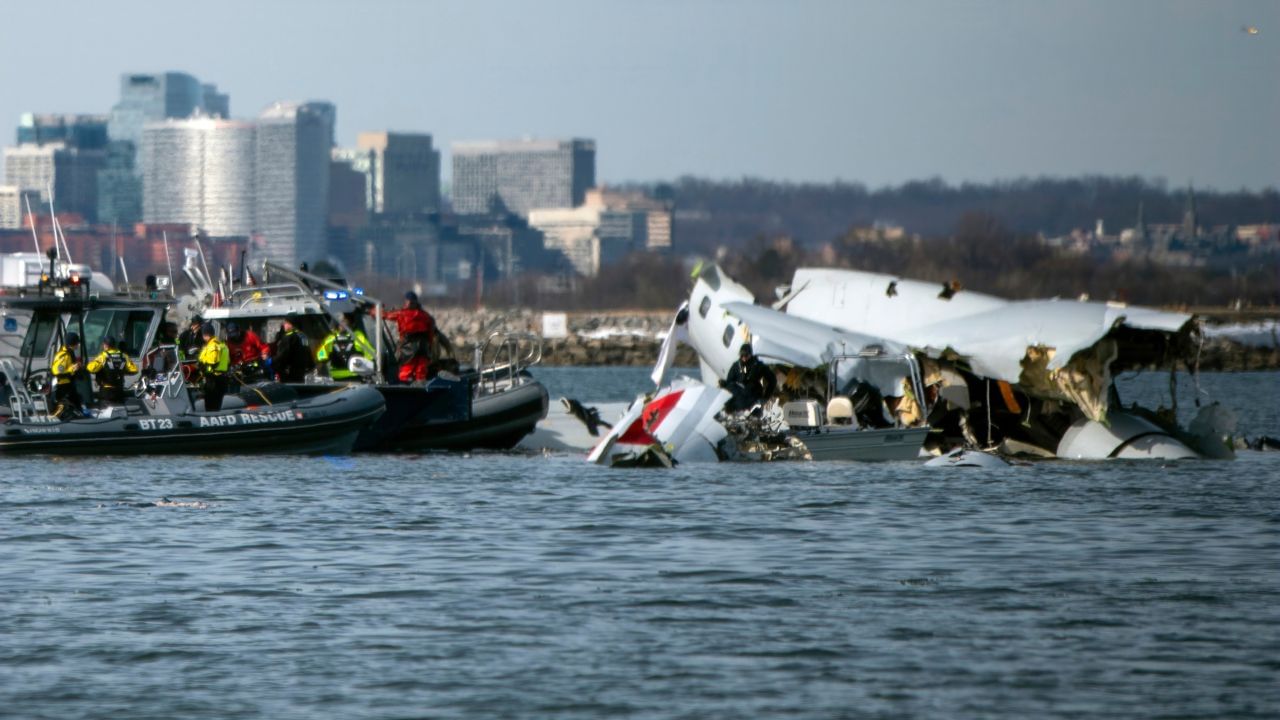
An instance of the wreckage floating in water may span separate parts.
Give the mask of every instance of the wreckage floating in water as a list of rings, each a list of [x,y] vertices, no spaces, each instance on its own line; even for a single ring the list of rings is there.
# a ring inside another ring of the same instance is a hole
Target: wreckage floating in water
[[[750,441],[774,447],[753,454],[768,459],[786,457],[830,458],[822,444],[828,440],[845,441],[843,459],[882,459],[857,449],[875,445],[875,438],[923,438],[924,448],[936,455],[960,448],[997,451],[1003,454],[1082,459],[1232,457],[1227,435],[1233,430],[1230,413],[1216,404],[1203,408],[1187,430],[1151,410],[1122,406],[1112,378],[1118,373],[1158,367],[1173,370],[1179,362],[1192,369],[1200,337],[1198,321],[1193,316],[1119,304],[1058,300],[1011,301],[960,289],[958,283],[943,285],[848,270],[800,269],[773,308],[756,305],[753,294],[712,265],[698,271],[690,299],[677,314],[653,376],[660,385],[679,341],[697,350],[704,388],[725,379],[744,342],[781,377],[779,396],[767,403],[754,423],[706,405],[662,436],[662,414],[634,408],[634,421],[657,442],[653,446],[678,461],[688,439],[679,433],[692,426],[725,457],[723,437],[747,427]],[[828,439],[820,429],[832,425],[831,409],[856,402],[863,409],[841,433],[849,438]],[[804,423],[769,421],[797,403],[813,409]],[[905,360],[898,366],[879,362],[887,357]],[[683,394],[700,385],[695,382],[682,385]],[[596,452],[597,462],[610,454]]]

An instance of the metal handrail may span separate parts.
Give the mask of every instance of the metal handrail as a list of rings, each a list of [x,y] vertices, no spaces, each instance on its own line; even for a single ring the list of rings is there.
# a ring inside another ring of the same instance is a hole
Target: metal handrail
[[[540,363],[543,353],[542,338],[534,333],[497,331],[490,334],[475,350],[475,370],[478,376],[477,393],[482,395],[486,388],[491,392],[496,392],[499,380],[505,374],[505,380],[513,385],[518,384],[519,373],[526,368]],[[490,347],[494,347],[493,364],[485,365],[485,359]],[[499,362],[505,358],[505,362]]]
[[[37,413],[37,407],[34,399],[26,387],[25,382],[18,372],[12,358],[0,358],[0,375],[4,376],[7,386],[12,394],[13,401],[10,402],[10,407],[14,412],[19,422],[37,421],[42,422],[52,422],[53,418],[48,411],[48,402],[44,403],[43,413]]]
[[[145,377],[140,377],[134,394],[139,397],[143,396],[147,390],[158,388],[157,397],[174,398],[178,397],[186,383],[182,362],[175,362],[174,366],[167,370],[154,381],[145,381]],[[172,352],[175,359],[178,357],[176,345],[159,345],[152,348],[146,355],[154,355],[167,350]]]
[[[315,304],[320,304],[315,300],[314,293],[294,283],[279,283],[281,284],[264,285],[238,289],[228,297],[228,305],[237,302],[236,309],[243,309],[252,305],[274,300],[292,300],[309,301]]]

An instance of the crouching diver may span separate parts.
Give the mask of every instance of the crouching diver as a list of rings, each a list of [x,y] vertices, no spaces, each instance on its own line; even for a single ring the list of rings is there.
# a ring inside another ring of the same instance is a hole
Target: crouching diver
[[[732,365],[725,380],[720,381],[720,386],[730,392],[732,396],[725,406],[726,411],[733,412],[749,409],[771,397],[775,393],[777,380],[773,372],[755,355],[750,343],[744,343],[739,351],[739,361]]]
[[[212,323],[205,323],[201,332],[206,344],[197,356],[203,379],[203,391],[206,411],[216,411],[221,409],[228,382],[227,375],[230,363],[230,354],[226,345],[217,337]]]
[[[87,364],[87,371],[95,376],[99,385],[100,399],[106,403],[122,405],[125,399],[124,379],[127,374],[137,373],[138,369],[132,359],[118,347],[118,341],[112,336],[107,336],[103,339],[101,352]]]
[[[346,381],[358,378],[358,374],[349,369],[350,360],[354,357],[361,357],[370,361],[374,361],[376,352],[363,332],[358,329],[352,330],[344,317],[338,328],[325,337],[316,355],[317,362],[327,363],[330,378],[337,381]]]
[[[85,371],[80,356],[80,338],[76,332],[67,332],[63,345],[55,353],[50,369],[55,381],[53,397],[56,404],[54,415],[63,421],[82,415],[84,402],[76,386],[76,380]]]

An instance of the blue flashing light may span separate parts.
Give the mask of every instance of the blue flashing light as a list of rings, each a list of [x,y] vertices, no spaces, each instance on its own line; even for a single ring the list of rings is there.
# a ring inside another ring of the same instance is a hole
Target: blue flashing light
[[[325,290],[324,295],[325,299],[330,301],[343,300],[350,298],[348,292],[343,290]]]
[[[361,287],[355,287],[352,291],[354,295],[359,296],[364,296],[364,289]]]

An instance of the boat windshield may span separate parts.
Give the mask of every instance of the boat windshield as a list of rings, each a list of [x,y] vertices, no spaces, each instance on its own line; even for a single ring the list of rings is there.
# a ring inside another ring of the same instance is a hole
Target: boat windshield
[[[120,345],[120,349],[131,356],[136,356],[146,349],[147,336],[155,311],[150,309],[124,308],[103,308],[89,311],[84,318],[84,345],[87,356],[95,355],[100,351],[103,338],[109,335],[114,336]]]
[[[46,357],[49,351],[49,346],[61,319],[58,314],[50,313],[36,313],[29,325],[21,347],[21,358],[41,358]]]

